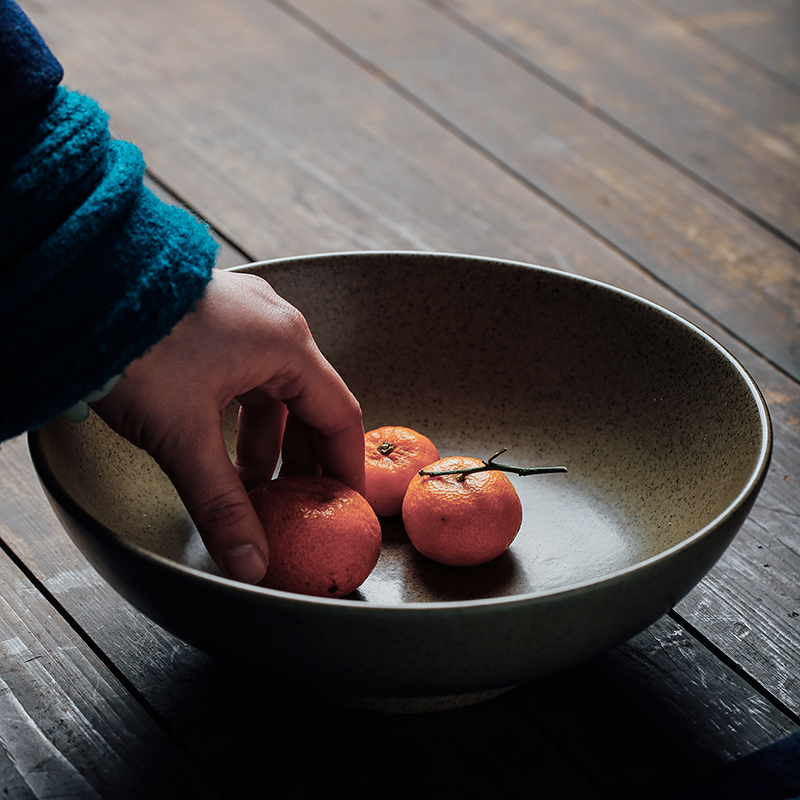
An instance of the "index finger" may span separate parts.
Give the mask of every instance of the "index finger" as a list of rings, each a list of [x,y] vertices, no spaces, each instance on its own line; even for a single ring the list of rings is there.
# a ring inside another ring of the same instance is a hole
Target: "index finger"
[[[310,460],[314,459],[325,475],[336,478],[362,494],[365,488],[364,453],[364,431],[360,404],[334,369],[325,362],[322,379],[306,376],[294,396],[285,401],[290,414],[295,418],[294,424],[287,424],[283,446],[283,462],[286,471],[306,471]],[[314,452],[307,452],[310,446]]]

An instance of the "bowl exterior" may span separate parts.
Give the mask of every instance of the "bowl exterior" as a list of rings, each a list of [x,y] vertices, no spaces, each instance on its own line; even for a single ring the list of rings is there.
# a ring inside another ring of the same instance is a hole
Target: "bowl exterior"
[[[705,499],[705,487],[692,486],[684,509],[674,508],[681,496],[684,464],[705,475],[713,454],[697,437],[706,423],[688,419],[685,431],[669,428],[672,403],[692,408],[686,392],[670,379],[663,394],[673,396],[656,406],[647,386],[628,409],[632,388],[618,377],[624,366],[615,351],[606,365],[582,352],[572,365],[555,349],[566,335],[549,333],[556,320],[533,320],[551,343],[541,349],[517,347],[526,369],[553,376],[550,390],[539,393],[507,382],[504,391],[519,394],[523,414],[506,430],[481,428],[495,412],[495,365],[492,354],[503,339],[483,317],[454,318],[460,330],[447,332],[456,344],[468,341],[479,324],[485,338],[497,337],[477,376],[483,403],[463,425],[494,441],[495,435],[521,436],[519,419],[529,427],[553,422],[551,443],[536,455],[560,457],[559,449],[582,444],[598,428],[595,405],[583,410],[572,403],[574,392],[584,391],[587,369],[597,385],[610,372],[603,411],[605,429],[597,444],[610,449],[650,429],[631,414],[641,408],[675,440],[680,464],[667,479],[647,484],[648,465],[664,460],[661,450],[648,450],[646,440],[631,447],[628,474],[606,450],[592,462],[583,477],[602,494],[632,479],[636,484],[635,524],[654,530],[655,548],[622,568],[546,589],[446,602],[389,603],[307,597],[239,584],[165,556],[117,533],[112,514],[104,522],[90,511],[92,487],[83,487],[82,503],[65,487],[71,464],[69,451],[54,458],[47,430],[29,434],[31,456],[47,497],[68,533],[96,570],[135,607],[175,635],[221,659],[318,691],[371,696],[413,697],[484,692],[518,684],[574,665],[630,638],[663,615],[697,584],[724,552],[749,513],[766,476],[772,445],[768,412],[755,384],[738,364],[696,329],[641,299],[591,281],[542,268],[488,259],[421,253],[389,254],[364,253],[306,257],[251,265],[244,268],[303,298],[306,266],[312,273],[318,326],[343,331],[327,343],[346,363],[345,375],[358,381],[362,362],[346,350],[351,337],[363,335],[348,313],[326,299],[336,291],[340,299],[374,273],[379,296],[372,306],[390,300],[393,278],[406,270],[411,284],[429,279],[463,292],[479,308],[483,308],[481,280],[497,276],[504,287],[495,300],[545,287],[552,297],[578,298],[585,287],[591,294],[584,306],[586,315],[601,314],[594,300],[619,302],[623,312],[586,323],[582,312],[575,323],[612,331],[624,343],[617,325],[656,327],[660,336],[634,340],[632,347],[644,361],[661,355],[665,329],[671,349],[686,341],[698,356],[693,362],[696,385],[720,385],[703,377],[708,364],[720,371],[719,379],[737,385],[747,408],[729,408],[716,430],[721,442],[732,423],[742,426],[742,465],[733,447],[716,446],[726,457],[727,495]],[[445,366],[451,381],[435,388],[456,402],[467,384],[455,385],[474,364],[474,349],[460,348]],[[408,345],[396,354],[408,358],[407,370],[430,345],[426,330],[409,323],[404,327]],[[365,384],[366,400],[399,409],[396,388]],[[517,328],[528,324],[526,303],[509,304],[495,314],[518,313]],[[439,432],[458,444],[459,431],[446,419]],[[408,410],[429,387],[408,386]],[[692,527],[697,509],[708,514],[699,531]],[[520,451],[537,450],[533,438],[519,441]],[[364,324],[368,313],[360,302],[354,312]],[[425,297],[414,299],[421,314],[428,308]],[[561,430],[561,416],[569,416],[571,427]],[[681,513],[672,529],[666,516]],[[376,334],[369,346],[386,347]],[[669,539],[681,525],[687,534]],[[683,373],[675,355],[674,376]],[[459,405],[459,421],[469,411]],[[135,467],[135,454],[124,458]]]
[[[761,485],[727,518],[668,558],[661,557],[608,579],[545,594],[491,601],[376,607],[354,601],[317,600],[238,584],[181,567],[131,546],[102,528],[48,482],[46,466],[40,464],[45,493],[67,532],[95,569],[129,602],[168,631],[217,658],[306,689],[347,694],[390,697],[416,697],[465,694],[509,687],[576,665],[629,639],[662,616],[696,585],[724,552],[749,512]]]

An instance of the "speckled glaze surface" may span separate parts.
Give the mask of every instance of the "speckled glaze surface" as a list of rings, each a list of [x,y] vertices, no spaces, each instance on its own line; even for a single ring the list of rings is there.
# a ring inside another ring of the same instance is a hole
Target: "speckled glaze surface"
[[[67,530],[97,570],[130,601],[173,633],[217,655],[318,691],[361,698],[369,708],[375,698],[429,698],[432,707],[442,707],[442,696],[480,696],[574,664],[626,640],[665,613],[701,579],[727,547],[749,511],[763,481],[772,449],[768,410],[755,384],[735,359],[705,335],[673,314],[624,292],[588,280],[529,265],[462,256],[416,253],[347,253],[280,260],[242,267],[263,277],[304,313],[320,347],[361,400],[366,428],[398,423],[425,432],[445,455],[460,454],[486,458],[506,446],[505,462],[525,466],[565,464],[570,473],[513,479],[523,501],[523,528],[509,551],[488,566],[451,569],[426,560],[411,547],[398,519],[383,520],[384,547],[376,570],[356,594],[340,600],[304,597],[236,584],[218,576],[170,483],[150,458],[113,434],[94,416],[80,426],[58,419],[30,436],[31,451],[44,488]],[[235,419],[232,408],[227,429],[232,447]]]

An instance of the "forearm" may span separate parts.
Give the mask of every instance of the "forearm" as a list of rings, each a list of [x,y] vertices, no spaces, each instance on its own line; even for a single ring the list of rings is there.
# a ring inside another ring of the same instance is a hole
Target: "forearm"
[[[135,146],[109,138],[106,114],[89,98],[52,85],[60,79],[59,64],[19,19],[18,10],[6,0],[0,0],[0,14],[19,23],[14,30],[6,24],[0,37],[0,70],[3,74],[0,127],[0,365],[0,441],[41,424],[99,386],[158,341],[195,305],[210,279],[217,248],[205,227],[183,210],[162,203],[143,186],[144,164]]]

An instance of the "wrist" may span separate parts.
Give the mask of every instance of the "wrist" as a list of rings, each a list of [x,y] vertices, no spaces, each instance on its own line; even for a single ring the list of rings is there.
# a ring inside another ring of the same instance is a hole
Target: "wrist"
[[[122,375],[115,375],[107,381],[99,388],[86,396],[61,413],[61,416],[73,422],[81,422],[88,418],[89,410],[89,403],[97,401],[108,395],[116,385]]]

